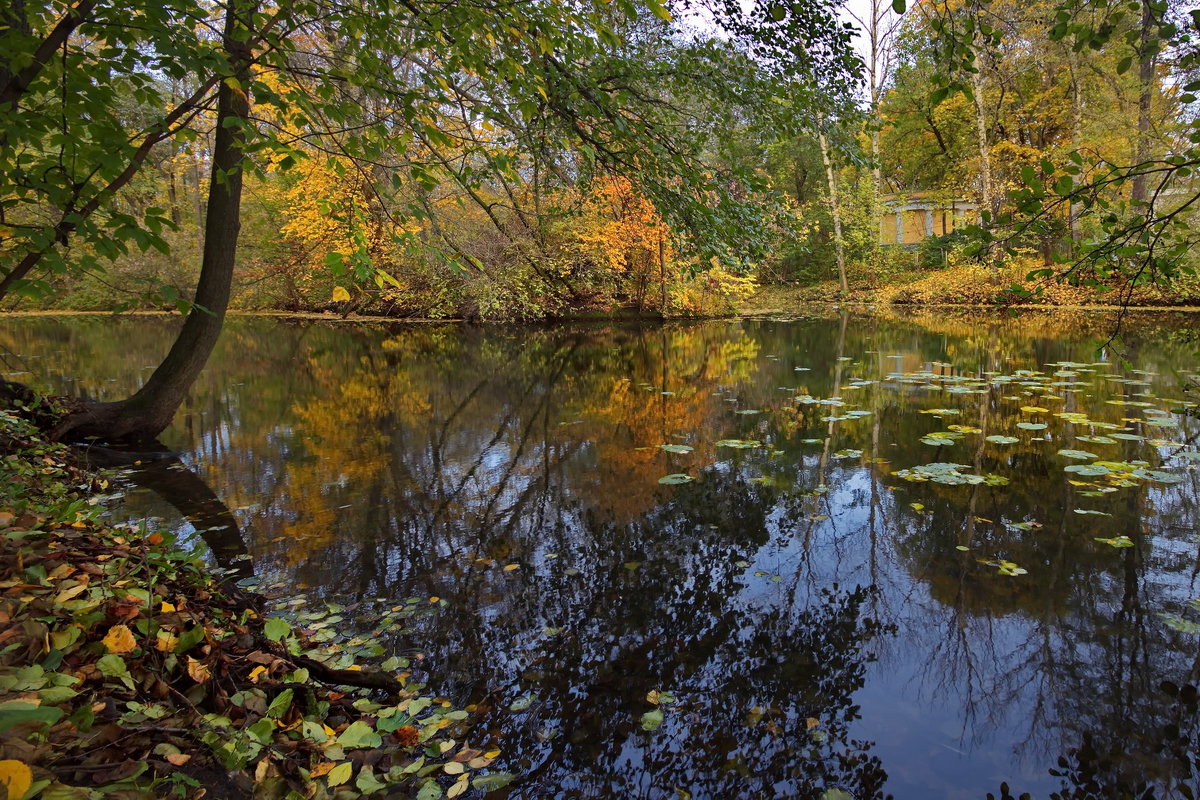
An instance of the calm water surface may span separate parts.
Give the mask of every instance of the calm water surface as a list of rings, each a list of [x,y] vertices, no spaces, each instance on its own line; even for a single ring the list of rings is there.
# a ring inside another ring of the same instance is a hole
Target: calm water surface
[[[164,439],[195,474],[131,493],[131,505],[192,533],[178,513],[232,514],[238,529],[207,537],[221,563],[250,566],[261,583],[343,603],[438,598],[414,630],[389,636],[387,645],[448,698],[479,706],[475,743],[498,743],[518,798],[981,798],[1008,789],[1038,797],[1190,797],[1199,790],[1196,685],[1200,680],[1200,483],[1197,418],[1187,414],[1199,351],[1186,316],[1134,318],[1116,347],[1101,348],[1112,320],[1096,317],[878,319],[829,315],[821,318],[645,327],[597,326],[549,330],[355,326],[243,318],[230,321],[219,352]],[[76,318],[0,319],[4,370],[48,390],[110,399],[130,392],[164,353],[176,323],[163,319]],[[665,722],[652,732],[640,725],[657,690]]]

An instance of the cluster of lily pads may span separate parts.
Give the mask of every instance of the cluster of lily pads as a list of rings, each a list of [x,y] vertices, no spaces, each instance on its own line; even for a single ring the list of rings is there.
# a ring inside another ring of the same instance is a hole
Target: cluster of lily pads
[[[1141,484],[1168,485],[1183,482],[1183,475],[1143,459],[1114,460],[1090,449],[1134,442],[1160,448],[1160,460],[1188,468],[1200,463],[1200,453],[1159,437],[1180,425],[1175,416],[1197,406],[1189,400],[1164,400],[1152,394],[1152,372],[1131,370],[1132,378],[1113,372],[1111,364],[1062,361],[1049,364],[1050,371],[1019,369],[1010,373],[984,372],[977,375],[955,374],[952,364],[934,361],[924,370],[888,373],[881,382],[850,376],[840,390],[851,391],[877,384],[933,396],[982,395],[1003,391],[1003,400],[1020,404],[1014,432],[989,433],[977,425],[955,423],[922,436],[920,442],[936,448],[951,447],[969,437],[982,436],[983,442],[998,447],[1053,441],[1050,424],[1059,419],[1068,441],[1090,446],[1059,447],[1054,454],[1070,462],[1063,466],[1065,477],[1086,497],[1097,497]],[[969,466],[946,459],[898,470],[893,475],[905,481],[935,483],[949,486],[970,485],[1005,486],[1010,478],[992,473],[974,474]],[[870,416],[872,411],[855,407],[841,395],[824,398],[798,392],[792,399],[796,405],[828,407],[833,412],[819,419],[828,423],[850,422]],[[1089,398],[1098,395],[1091,403],[1120,407],[1126,415],[1116,420],[1096,419],[1078,410],[1059,410],[1072,396]],[[961,408],[939,406],[920,409],[919,413],[941,419],[961,417]],[[757,440],[723,439],[715,443],[719,447],[747,449],[763,446]],[[1026,571],[1005,561],[986,562],[1005,575],[1021,575]],[[695,480],[691,475],[676,473],[661,477],[660,484],[680,484]],[[1133,545],[1127,536],[1095,539],[1116,549]],[[848,448],[832,454],[836,458],[859,458],[863,450]],[[660,449],[673,453],[692,452],[689,445],[663,444]],[[1110,516],[1106,511],[1074,508],[1078,515]],[[1124,396],[1103,398],[1114,386],[1123,388]],[[761,413],[755,409],[737,411],[740,415]],[[925,506],[915,502],[913,506],[920,514]],[[804,439],[815,444],[823,439]]]

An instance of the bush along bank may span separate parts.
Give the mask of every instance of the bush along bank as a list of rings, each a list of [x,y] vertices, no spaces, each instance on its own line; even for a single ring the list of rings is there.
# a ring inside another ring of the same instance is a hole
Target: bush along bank
[[[426,800],[484,792],[506,785],[513,776],[488,769],[499,751],[468,746],[470,714],[408,679],[406,659],[394,657],[372,667],[385,648],[369,635],[345,638],[325,633],[341,606],[315,608],[296,596],[267,612],[265,599],[222,582],[194,555],[174,545],[169,531],[104,522],[99,494],[111,490],[105,477],[76,465],[68,448],[51,444],[16,410],[0,410],[0,800],[97,800],[101,798],[305,798],[414,797]],[[402,605],[353,608],[356,622],[369,621],[375,635],[404,628],[406,620],[437,608],[413,598]]]

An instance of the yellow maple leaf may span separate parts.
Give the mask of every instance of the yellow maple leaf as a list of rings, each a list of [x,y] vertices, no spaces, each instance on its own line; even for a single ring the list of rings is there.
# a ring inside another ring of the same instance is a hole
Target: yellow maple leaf
[[[102,641],[109,653],[121,654],[129,652],[136,647],[136,643],[132,633],[126,625],[122,624],[118,624],[111,627],[109,631]]]

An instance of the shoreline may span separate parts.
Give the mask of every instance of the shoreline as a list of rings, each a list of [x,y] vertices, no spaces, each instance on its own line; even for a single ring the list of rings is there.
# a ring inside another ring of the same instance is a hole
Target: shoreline
[[[754,307],[754,297],[745,304],[750,306],[730,313],[681,317],[663,317],[656,315],[599,314],[559,317],[527,322],[472,320],[461,317],[438,318],[400,317],[356,313],[344,316],[333,312],[233,309],[226,312],[226,317],[255,317],[354,324],[468,325],[513,327],[589,323],[672,323],[765,318],[816,311],[854,310],[881,314],[944,310],[998,314],[1013,312],[1098,312],[1108,314],[1172,313],[1191,314],[1200,313],[1200,305],[1132,305],[1128,306],[1096,304],[1062,305],[1039,304],[889,303],[855,300],[828,301],[808,299],[798,300],[794,305]],[[183,319],[184,315],[175,310],[135,310],[118,312],[98,310],[40,309],[0,311],[0,318],[81,317],[171,317]]]
[[[118,792],[120,797],[243,800],[252,796],[377,797],[404,790],[433,798],[463,782],[484,792],[505,786],[514,776],[487,768],[500,753],[460,745],[471,715],[412,681],[407,658],[379,658],[337,639],[314,638],[320,619],[341,613],[338,604],[309,602],[302,595],[271,605],[267,597],[239,589],[195,553],[175,544],[170,530],[107,522],[103,513],[121,488],[116,477],[83,464],[76,450],[48,442],[20,410],[0,409],[0,712],[0,774],[13,798]],[[422,601],[377,608],[367,602],[345,608],[387,623],[438,611]]]

